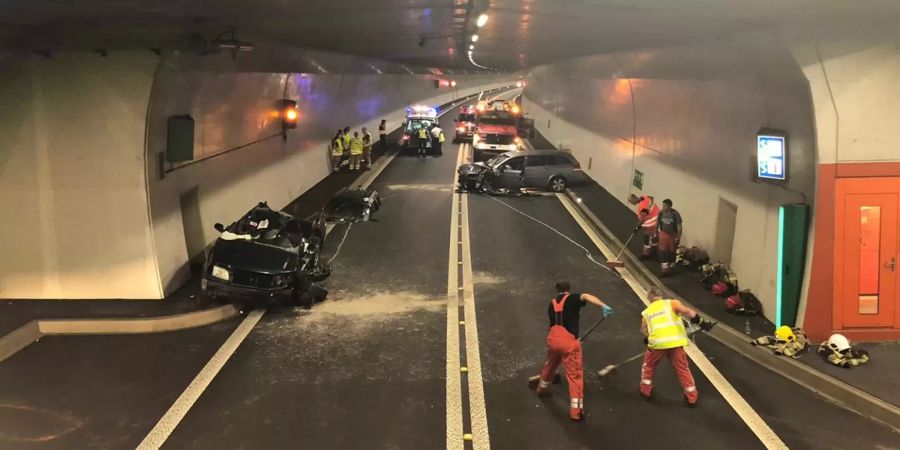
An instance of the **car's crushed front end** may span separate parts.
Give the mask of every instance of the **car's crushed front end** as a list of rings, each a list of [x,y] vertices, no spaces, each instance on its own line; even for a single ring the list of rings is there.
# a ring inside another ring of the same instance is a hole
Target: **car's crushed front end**
[[[274,302],[290,301],[293,294],[299,261],[299,255],[288,250],[249,240],[234,240],[218,239],[214,245],[208,256],[202,280],[202,287],[207,296],[213,299],[226,299],[267,303]]]

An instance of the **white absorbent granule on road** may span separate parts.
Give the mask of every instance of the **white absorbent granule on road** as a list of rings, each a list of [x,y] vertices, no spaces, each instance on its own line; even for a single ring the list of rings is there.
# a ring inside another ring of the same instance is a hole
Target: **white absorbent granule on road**
[[[473,283],[476,285],[494,285],[503,283],[508,280],[504,277],[500,276],[487,272],[474,272],[473,277]]]
[[[453,187],[445,184],[393,184],[391,185],[385,185],[386,188],[392,191],[432,191],[447,192],[452,191]]]
[[[330,316],[342,316],[355,321],[363,320],[374,321],[388,320],[394,315],[420,311],[442,311],[445,306],[446,298],[430,298],[420,294],[408,292],[377,292],[367,295],[354,295],[343,297],[340,292],[335,292],[326,301],[316,305],[299,320],[311,321],[319,319],[326,319]]]

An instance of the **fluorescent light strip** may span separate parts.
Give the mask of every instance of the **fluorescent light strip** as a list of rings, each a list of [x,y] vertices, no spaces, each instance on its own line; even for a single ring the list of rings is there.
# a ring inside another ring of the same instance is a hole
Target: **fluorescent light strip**
[[[782,295],[783,279],[783,265],[784,261],[783,254],[784,237],[785,231],[784,227],[785,223],[784,219],[785,213],[785,207],[780,205],[779,209],[778,228],[777,272],[776,281],[776,301],[775,324],[776,328],[782,326],[782,313],[783,299]]]

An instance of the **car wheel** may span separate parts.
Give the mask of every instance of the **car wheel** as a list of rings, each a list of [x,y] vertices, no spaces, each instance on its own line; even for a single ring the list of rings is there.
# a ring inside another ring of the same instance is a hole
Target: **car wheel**
[[[321,281],[329,277],[331,273],[331,266],[327,264],[317,264],[314,268],[309,275],[312,281]]]
[[[315,301],[314,297],[307,291],[296,287],[292,293],[292,302],[295,306],[299,306],[305,309],[310,309],[314,305]]]
[[[560,176],[556,176],[551,179],[548,186],[550,191],[555,192],[563,192],[567,187],[567,182],[565,178]]]

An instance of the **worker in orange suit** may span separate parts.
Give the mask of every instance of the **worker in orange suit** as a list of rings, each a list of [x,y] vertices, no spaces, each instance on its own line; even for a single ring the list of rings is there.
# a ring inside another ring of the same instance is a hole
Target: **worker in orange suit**
[[[653,255],[657,242],[657,222],[660,209],[655,202],[653,197],[648,195],[639,196],[631,194],[628,200],[632,205],[636,205],[636,210],[640,223],[638,227],[635,231],[641,230],[643,235],[643,246],[641,258],[646,259]]]
[[[559,365],[563,363],[570,396],[570,418],[574,421],[581,421],[584,417],[583,394],[583,370],[581,342],[578,338],[581,308],[590,303],[602,308],[603,316],[609,317],[613,310],[596,296],[586,293],[570,293],[570,284],[564,280],[556,283],[557,295],[551,301],[547,309],[548,313],[550,328],[547,338],[547,360],[542,370],[536,393],[541,397],[550,395],[550,387]]]
[[[640,394],[646,399],[652,399],[653,380],[656,367],[664,356],[668,359],[682,387],[685,400],[689,407],[697,406],[698,394],[694,379],[690,370],[685,349],[691,342],[683,321],[682,316],[704,331],[709,331],[716,323],[704,319],[695,311],[677,300],[664,298],[661,290],[655,287],[648,290],[647,299],[652,303],[641,313],[642,317],[640,330],[644,337],[644,342],[647,346],[643,359],[640,387]]]

